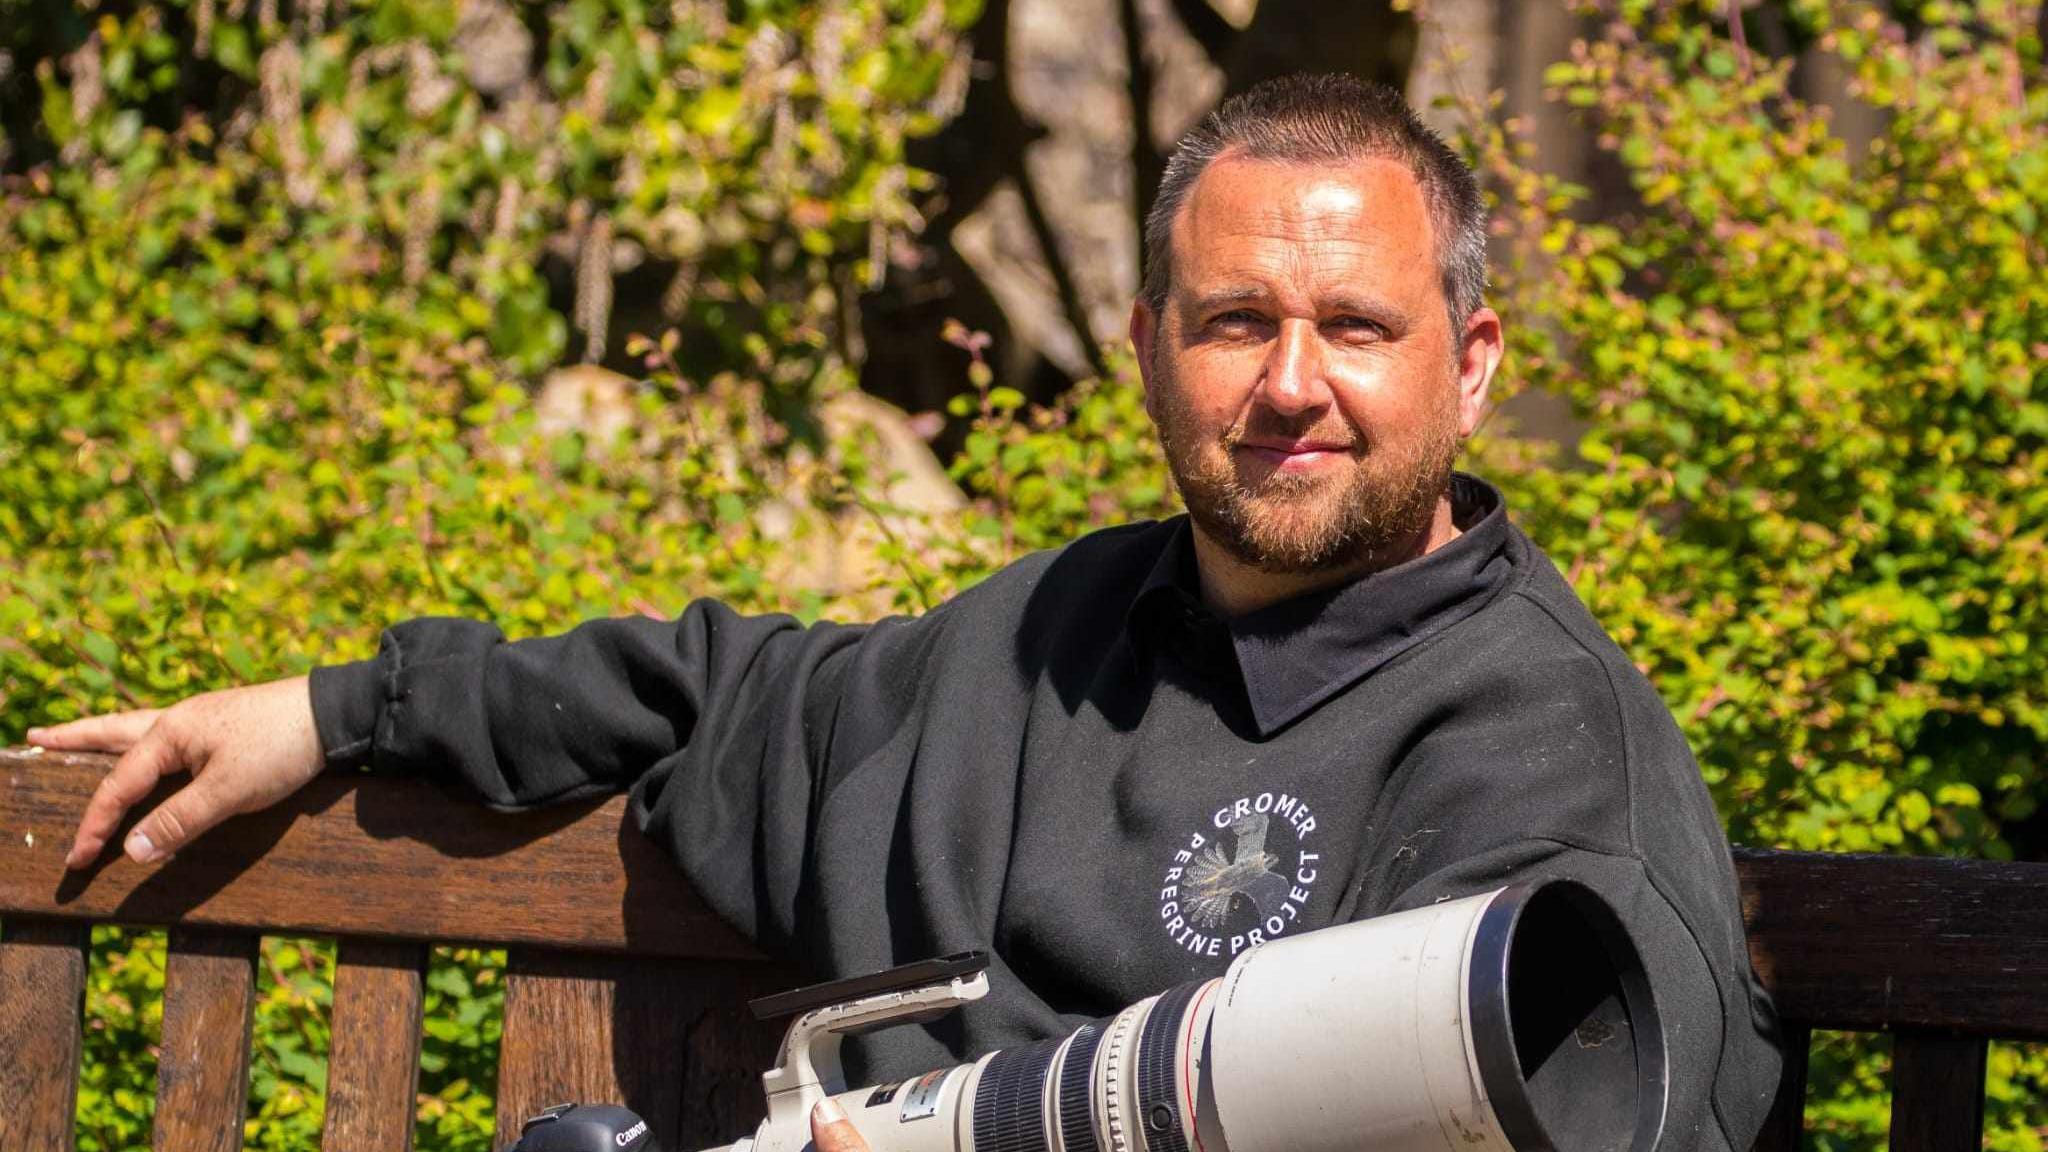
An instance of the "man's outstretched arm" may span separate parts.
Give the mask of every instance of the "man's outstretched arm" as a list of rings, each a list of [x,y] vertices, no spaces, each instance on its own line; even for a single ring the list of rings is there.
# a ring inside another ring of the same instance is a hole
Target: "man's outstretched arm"
[[[713,602],[699,601],[673,622],[641,618],[594,621],[561,636],[508,643],[494,626],[471,621],[421,618],[389,629],[376,660],[316,670],[313,676],[207,694],[161,709],[90,718],[29,733],[29,740],[53,748],[118,752],[120,759],[87,808],[67,863],[78,868],[98,857],[122,819],[163,777],[189,771],[194,779],[139,822],[124,847],[140,862],[160,861],[227,817],[278,803],[329,766],[360,765],[459,778],[493,805],[513,807],[625,787],[696,738],[742,753],[760,742],[751,762],[807,777],[815,748],[806,739],[808,715],[829,712],[830,701],[809,690],[821,666],[859,639],[862,628],[826,625],[805,629],[786,616],[742,617]],[[788,782],[801,794],[808,779]]]
[[[455,778],[495,806],[513,808],[613,791],[630,786],[657,763],[699,740],[715,742],[786,739],[788,715],[821,706],[805,693],[823,666],[858,640],[865,627],[823,624],[808,628],[786,615],[743,616],[715,601],[699,600],[672,621],[640,616],[591,621],[560,635],[508,643],[494,625],[472,620],[422,617],[387,629],[375,659],[313,671],[310,702],[328,765]],[[778,759],[800,765],[815,750],[797,742],[776,747]]]

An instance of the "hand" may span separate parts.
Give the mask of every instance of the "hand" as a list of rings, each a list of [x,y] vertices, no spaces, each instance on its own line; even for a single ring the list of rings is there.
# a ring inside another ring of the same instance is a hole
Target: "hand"
[[[813,1143],[817,1152],[869,1152],[869,1146],[835,1100],[828,1098],[813,1107],[810,1120]]]
[[[26,733],[30,743],[57,750],[119,752],[119,759],[90,799],[65,862],[67,868],[81,868],[96,860],[130,808],[144,799],[162,777],[186,770],[194,779],[145,816],[125,839],[125,852],[139,864],[159,863],[228,816],[266,808],[286,798],[316,776],[324,766],[322,750],[314,724],[306,676],[195,696],[166,709],[141,710],[86,718]]]

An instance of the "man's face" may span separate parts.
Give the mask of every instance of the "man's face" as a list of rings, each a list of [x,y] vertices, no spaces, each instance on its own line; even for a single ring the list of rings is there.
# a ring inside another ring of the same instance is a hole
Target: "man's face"
[[[1499,350],[1499,320],[1484,309],[1454,338],[1440,282],[1430,215],[1421,188],[1404,164],[1379,158],[1315,167],[1224,156],[1200,176],[1174,224],[1172,286],[1158,316],[1141,300],[1134,310],[1131,330],[1146,380],[1148,409],[1158,427],[1172,472],[1199,530],[1244,563],[1271,573],[1301,573],[1371,564],[1425,537],[1446,486],[1460,440],[1476,427]]]

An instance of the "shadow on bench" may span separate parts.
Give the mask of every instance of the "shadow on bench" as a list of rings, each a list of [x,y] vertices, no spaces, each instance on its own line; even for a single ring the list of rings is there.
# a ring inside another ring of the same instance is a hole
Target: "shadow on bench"
[[[498,1089],[498,1144],[516,1137],[519,1119],[559,1100],[620,1100],[648,1119],[663,1147],[685,1151],[735,1139],[759,1120],[759,1079],[779,1036],[749,1019],[746,1000],[802,979],[764,960],[702,905],[663,856],[630,828],[623,799],[484,818],[475,806],[422,781],[326,776],[279,809],[238,820],[158,870],[142,869],[111,853],[96,870],[67,877],[61,862],[77,820],[109,757],[0,752],[0,1150],[72,1147],[87,939],[92,922],[170,928],[154,1140],[157,1149],[239,1149],[245,1109],[255,958],[263,934],[338,937],[324,1143],[329,1151],[409,1148],[414,1117],[425,956],[434,942],[505,946],[508,963]],[[1752,959],[1787,1022],[1791,1058],[1759,1150],[1798,1148],[1809,1029],[1894,1033],[1892,1148],[1909,1152],[1962,1152],[1980,1147],[1987,1039],[2048,1040],[2048,866],[1737,850]]]

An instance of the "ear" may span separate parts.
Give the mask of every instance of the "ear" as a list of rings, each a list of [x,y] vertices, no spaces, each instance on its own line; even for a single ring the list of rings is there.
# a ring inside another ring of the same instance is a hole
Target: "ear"
[[[1459,420],[1460,436],[1468,438],[1475,433],[1486,414],[1490,385],[1504,354],[1504,340],[1501,320],[1491,308],[1480,307],[1468,318],[1461,340],[1458,368]]]
[[[1158,334],[1158,316],[1144,297],[1140,295],[1133,302],[1129,322],[1129,337],[1136,357],[1145,395],[1145,401],[1148,412],[1152,412],[1154,402],[1155,386],[1152,369],[1153,355]]]

